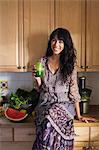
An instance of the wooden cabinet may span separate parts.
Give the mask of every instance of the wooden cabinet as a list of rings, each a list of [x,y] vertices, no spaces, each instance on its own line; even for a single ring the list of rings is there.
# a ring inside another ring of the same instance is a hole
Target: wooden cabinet
[[[85,147],[89,145],[89,127],[75,127],[75,137],[74,150],[82,150],[84,146]]]
[[[99,1],[97,0],[87,0],[86,3],[86,71],[99,71],[99,60],[98,55],[99,57],[99,18],[98,20],[99,16],[99,12],[98,14],[99,6]]]
[[[1,18],[0,25],[0,71],[19,71],[17,72],[25,71],[29,71],[32,64],[38,59],[45,54],[46,49],[49,35],[54,28],[61,27],[67,28],[70,32],[72,36],[75,47],[77,51],[77,63],[78,71],[99,71],[99,61],[98,57],[99,53],[98,49],[99,45],[98,43],[99,35],[99,23],[98,19],[99,15],[98,11],[99,9],[99,1],[97,0],[47,0],[43,1],[39,0],[13,0],[15,1],[10,0],[6,1],[7,0],[0,0],[0,20]]]
[[[43,0],[45,1],[37,0],[26,0],[28,1],[24,1],[24,66],[28,66],[28,70],[30,66],[42,56],[44,56],[46,51],[48,39],[49,35],[51,31],[54,27],[54,1],[52,0]]]
[[[98,43],[99,35],[99,12],[98,14],[99,6],[99,1],[97,0],[69,0],[62,1],[60,0],[55,0],[55,27],[63,27],[69,29],[73,39],[74,45],[77,51],[77,65],[78,71],[88,71],[86,72],[93,71],[99,71],[99,61],[98,57],[99,53],[98,47],[99,49],[99,41]]]
[[[22,19],[23,21],[22,6],[22,0],[6,0],[2,1],[2,0],[0,2],[0,71],[19,71],[18,67],[19,68],[20,68],[22,63],[22,57],[21,59],[23,47],[22,46],[22,37],[23,33],[22,32],[23,26]]]
[[[13,137],[12,128],[0,128],[0,142],[7,141],[12,141],[13,139]]]
[[[59,0],[55,0],[55,27],[62,27],[66,28],[70,31],[74,44],[75,47],[77,51],[77,66],[79,71],[83,70],[85,70],[80,67],[83,65],[85,65],[85,61],[83,57],[82,59],[82,52],[84,56],[85,54],[85,36],[84,38],[85,34],[85,25],[84,27],[85,19],[85,0],[61,0],[63,1]]]
[[[54,1],[52,0],[45,1],[35,0],[17,0],[11,1],[13,0],[7,0],[9,1],[3,0],[5,1],[0,1],[0,20],[1,18],[0,25],[0,71],[19,71],[17,72],[23,71],[27,71],[31,65],[32,64],[40,57],[45,54],[45,49],[46,51],[47,45],[48,37],[51,31],[54,26]]]
[[[34,137],[35,133],[35,129],[33,127],[29,128],[28,127],[24,128],[14,128],[14,141],[32,141],[33,143],[33,138],[36,138]]]
[[[81,150],[85,147],[89,147],[94,149],[92,150],[99,150],[99,125],[97,126],[96,127],[94,123],[94,126],[90,126],[82,127],[78,126],[80,127],[75,127],[75,135],[76,133],[75,137],[74,150]]]
[[[7,128],[0,128],[0,148],[3,150],[27,150],[27,149],[30,150],[32,149],[32,146],[35,139],[35,131],[33,127],[13,127],[9,128],[5,127]]]
[[[90,134],[90,144],[93,148],[94,147],[95,150],[99,150],[99,127],[91,127],[90,130],[91,131]]]

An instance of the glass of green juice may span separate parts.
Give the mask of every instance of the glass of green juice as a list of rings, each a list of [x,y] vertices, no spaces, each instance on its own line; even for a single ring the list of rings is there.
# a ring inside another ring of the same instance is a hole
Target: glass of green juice
[[[35,67],[36,71],[35,74],[36,72],[35,77],[43,77],[44,75],[44,67],[40,61],[36,62]]]

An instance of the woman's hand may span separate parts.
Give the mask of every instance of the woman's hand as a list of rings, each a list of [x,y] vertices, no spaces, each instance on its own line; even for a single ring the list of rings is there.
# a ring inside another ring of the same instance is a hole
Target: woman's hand
[[[97,122],[97,120],[96,119],[92,117],[87,117],[82,116],[78,117],[79,120],[86,123],[93,122]]]
[[[36,77],[36,70],[35,65],[32,65],[32,74],[33,78],[37,81],[37,86],[40,87],[41,85],[41,78],[40,77]]]

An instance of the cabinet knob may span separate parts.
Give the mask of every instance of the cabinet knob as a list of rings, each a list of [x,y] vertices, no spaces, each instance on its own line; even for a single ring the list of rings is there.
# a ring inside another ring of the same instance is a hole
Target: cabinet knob
[[[93,146],[91,146],[91,150],[95,150],[95,147]]]
[[[83,147],[83,150],[95,150],[95,147],[93,146],[87,146]]]
[[[26,69],[26,66],[23,66],[23,69]]]
[[[77,134],[74,135],[77,137],[79,137],[79,135]]]
[[[85,66],[81,66],[82,69],[85,69]]]
[[[21,69],[21,66],[18,66],[17,69]]]
[[[33,133],[28,133],[29,136],[34,135]]]
[[[90,66],[86,66],[87,69],[90,69]]]

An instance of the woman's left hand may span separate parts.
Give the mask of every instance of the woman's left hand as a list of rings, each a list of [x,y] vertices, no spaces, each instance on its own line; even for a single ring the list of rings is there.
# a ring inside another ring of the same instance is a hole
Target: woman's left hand
[[[86,117],[82,116],[78,119],[81,121],[86,123],[93,122],[97,122],[97,119],[96,119],[92,117]]]

